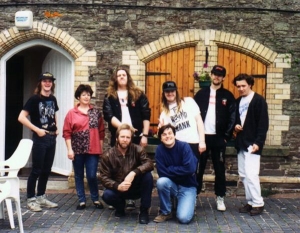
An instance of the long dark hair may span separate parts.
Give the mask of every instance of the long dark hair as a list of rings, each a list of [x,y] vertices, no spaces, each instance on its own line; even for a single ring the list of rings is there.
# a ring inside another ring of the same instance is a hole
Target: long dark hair
[[[119,70],[123,70],[126,72],[127,76],[127,85],[128,95],[132,100],[134,103],[143,93],[143,91],[137,87],[136,86],[134,83],[132,78],[129,72],[128,66],[124,65],[119,65],[113,73],[109,83],[109,85],[107,89],[107,96],[113,96],[116,100],[118,97],[117,93],[118,87],[117,73]]]
[[[42,80],[40,80],[37,85],[34,91],[34,94],[41,95],[42,86],[41,85]],[[52,80],[51,94],[53,95],[54,94],[55,84]]]

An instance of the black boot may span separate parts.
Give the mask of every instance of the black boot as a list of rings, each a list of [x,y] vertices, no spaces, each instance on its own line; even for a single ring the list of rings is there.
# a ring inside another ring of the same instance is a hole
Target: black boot
[[[149,222],[149,217],[148,208],[140,207],[139,222],[141,224],[148,224]]]

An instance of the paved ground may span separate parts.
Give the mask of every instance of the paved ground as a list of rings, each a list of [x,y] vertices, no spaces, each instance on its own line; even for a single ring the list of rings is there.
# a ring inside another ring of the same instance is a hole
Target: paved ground
[[[285,195],[275,196],[265,199],[265,209],[263,215],[251,217],[247,214],[240,214],[237,210],[244,201],[243,197],[238,198],[234,197],[226,198],[227,211],[223,213],[216,211],[216,205],[213,195],[202,195],[198,198],[197,205],[196,214],[193,221],[187,225],[180,224],[174,219],[164,223],[157,224],[152,221],[157,214],[159,209],[159,201],[156,194],[153,195],[152,206],[150,213],[151,222],[147,225],[142,225],[137,222],[138,216],[138,210],[128,212],[125,218],[114,218],[114,211],[107,208],[103,210],[97,210],[93,207],[91,202],[87,202],[87,208],[82,211],[76,211],[77,201],[77,197],[73,189],[63,191],[49,192],[48,198],[58,203],[59,207],[55,209],[44,209],[43,212],[31,212],[26,209],[25,193],[22,193],[22,204],[24,228],[25,232],[43,232],[47,233],[62,232],[69,232],[73,233],[80,232],[112,232],[119,233],[128,232],[132,233],[139,232],[155,232],[159,233],[164,232],[194,232],[209,232],[213,233],[230,232],[234,233],[241,232],[249,233],[255,232],[259,233],[264,232],[268,233],[273,232],[279,233],[284,232],[300,232],[300,199],[299,195]],[[0,232],[19,232],[16,213],[15,218],[16,229],[11,231],[8,219],[0,220]]]

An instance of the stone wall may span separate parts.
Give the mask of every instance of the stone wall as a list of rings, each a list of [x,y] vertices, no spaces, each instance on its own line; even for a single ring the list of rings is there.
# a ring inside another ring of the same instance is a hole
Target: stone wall
[[[279,147],[288,147],[289,151],[287,155],[276,157],[263,157],[262,161],[264,162],[262,173],[267,172],[266,176],[289,178],[288,188],[299,189],[300,163],[300,143],[299,139],[300,127],[300,70],[299,66],[300,52],[300,33],[299,29],[300,19],[300,4],[298,0],[226,0],[222,1],[216,0],[205,1],[187,0],[161,0],[157,1],[145,0],[105,1],[77,0],[53,1],[21,0],[15,1],[3,0],[0,4],[1,13],[0,18],[0,49],[2,55],[14,46],[34,38],[50,39],[67,50],[77,60],[76,73],[78,77],[75,87],[81,80],[94,82],[97,93],[94,103],[101,108],[103,98],[108,82],[111,71],[124,60],[124,56],[137,56],[129,51],[137,51],[144,46],[165,36],[189,30],[207,30],[220,31],[230,34],[239,35],[259,43],[283,57],[277,59],[286,59],[285,54],[291,55],[291,59],[287,62],[288,66],[283,68],[281,77],[283,87],[289,86],[289,97],[282,100],[280,110],[288,122],[288,129],[281,130]],[[31,10],[36,24],[36,33],[21,33],[17,39],[8,40],[6,36],[14,36],[14,13],[20,10]],[[46,37],[47,33],[39,33],[43,30],[48,31],[50,26],[58,30],[50,37]],[[76,41],[81,47],[72,47]],[[272,88],[276,94],[276,84]],[[233,159],[232,167],[237,166]],[[208,169],[208,176],[213,171]],[[138,65],[142,66],[143,62],[139,61]],[[278,106],[274,102],[274,110]],[[66,45],[66,39],[70,45]]]

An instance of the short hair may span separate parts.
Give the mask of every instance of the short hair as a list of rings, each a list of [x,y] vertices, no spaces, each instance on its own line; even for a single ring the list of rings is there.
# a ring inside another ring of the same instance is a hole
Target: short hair
[[[90,85],[86,84],[80,84],[77,88],[75,92],[74,97],[78,100],[80,96],[83,92],[88,92],[90,95],[91,96],[93,95],[93,91]]]
[[[232,81],[235,86],[236,86],[236,82],[239,81],[245,80],[246,81],[248,85],[253,86],[254,84],[254,78],[251,76],[247,74],[243,73],[240,74],[233,79],[233,81]]]
[[[159,128],[158,135],[158,137],[161,141],[161,136],[166,129],[172,129],[174,136],[176,135],[176,131],[174,126],[173,126],[169,123],[170,124],[163,125],[163,126]]]
[[[123,123],[117,128],[116,135],[116,139],[119,137],[120,133],[120,131],[125,130],[130,130],[131,132],[131,138],[132,138],[135,132],[134,128],[128,124],[124,123]]]

